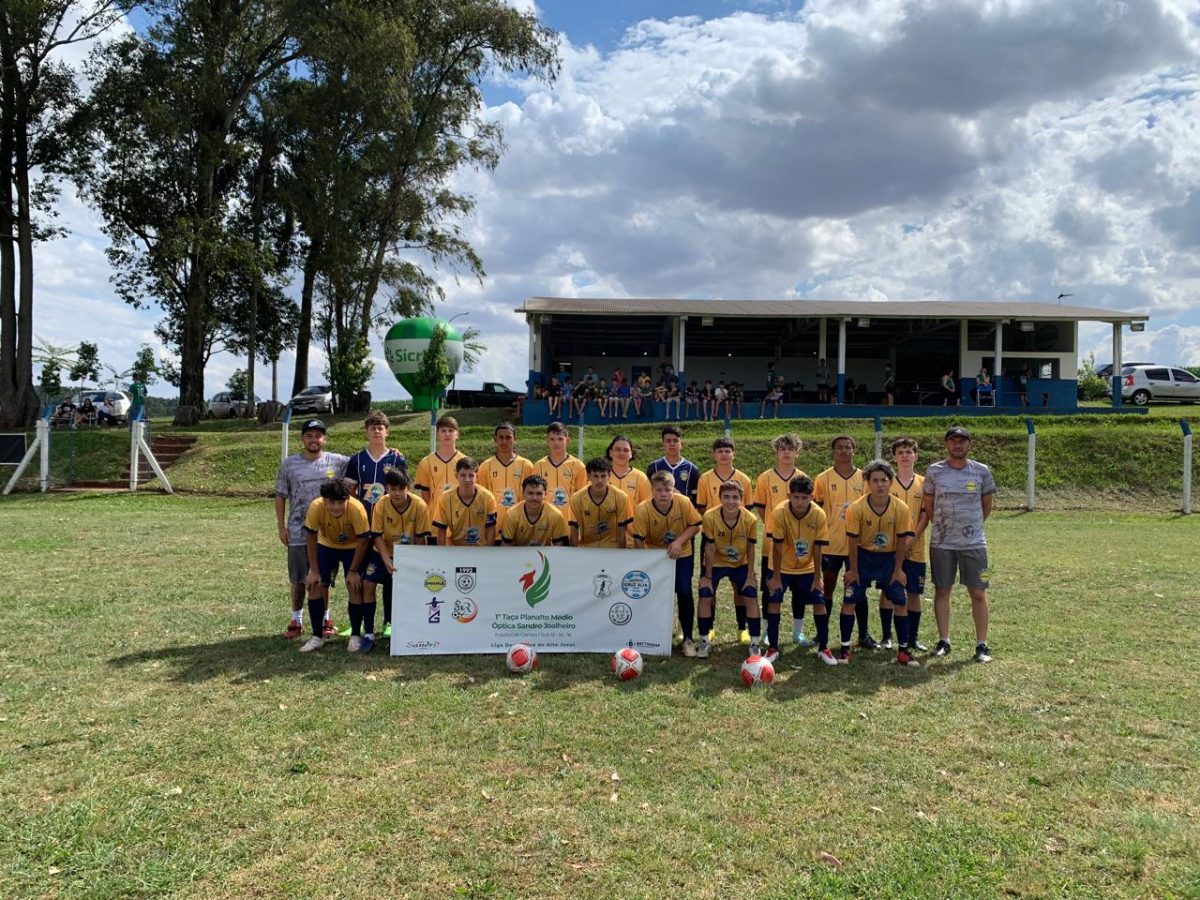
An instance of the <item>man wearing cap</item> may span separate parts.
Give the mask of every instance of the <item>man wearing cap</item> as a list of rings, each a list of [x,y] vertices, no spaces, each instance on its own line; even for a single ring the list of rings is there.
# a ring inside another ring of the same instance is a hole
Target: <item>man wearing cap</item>
[[[939,639],[934,651],[935,656],[942,657],[950,654],[950,597],[956,575],[970,595],[976,632],[975,661],[983,663],[993,660],[987,642],[989,614],[987,591],[989,575],[987,550],[983,525],[991,511],[996,485],[989,467],[968,457],[973,443],[971,433],[961,426],[953,426],[943,435],[948,459],[930,465],[925,477],[923,502],[931,534],[929,560],[935,591],[934,603]]]
[[[305,420],[301,427],[303,450],[283,460],[277,476],[275,506],[279,539],[287,550],[291,605],[291,620],[283,635],[286,639],[298,637],[303,633],[302,617],[305,597],[305,581],[309,571],[306,536],[303,527],[309,505],[319,495],[322,484],[343,477],[349,457],[325,451],[326,426],[319,418]],[[334,626],[326,601],[323,634],[327,638],[333,634]]]

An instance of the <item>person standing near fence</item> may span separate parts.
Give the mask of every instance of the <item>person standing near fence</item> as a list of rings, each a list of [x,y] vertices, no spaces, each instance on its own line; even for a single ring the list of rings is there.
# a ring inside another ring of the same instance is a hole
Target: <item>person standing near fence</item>
[[[960,425],[947,430],[944,437],[947,459],[931,464],[926,473],[923,500],[931,531],[929,559],[935,594],[934,600],[939,639],[933,655],[940,657],[950,654],[950,599],[955,577],[965,586],[971,599],[976,635],[975,660],[983,664],[993,659],[987,640],[989,621],[989,602],[987,592],[990,574],[984,524],[991,512],[996,486],[990,467],[968,457],[973,444],[971,433]]]

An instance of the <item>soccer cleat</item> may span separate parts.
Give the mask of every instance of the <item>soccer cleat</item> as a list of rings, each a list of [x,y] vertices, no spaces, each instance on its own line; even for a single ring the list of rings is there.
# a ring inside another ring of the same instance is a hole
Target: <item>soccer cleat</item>
[[[751,642],[750,634],[747,628],[739,629],[738,636],[739,643],[743,645],[749,645]]]
[[[385,638],[391,638],[392,634],[392,624],[389,622],[385,623],[382,635]]]
[[[759,641],[756,637],[748,644],[748,656],[757,656],[761,655]]]
[[[774,647],[769,647],[765,655],[766,661],[774,665],[780,656],[780,652],[778,648]]]
[[[323,637],[326,639],[333,637],[337,632],[336,626],[332,619],[328,619],[324,621],[323,630]]]
[[[358,652],[361,648],[362,640],[361,636],[355,635],[351,635],[347,643],[347,652],[354,653]]]
[[[342,637],[352,637],[352,629],[349,625],[337,633]]]
[[[989,647],[985,642],[981,642],[976,645],[974,656],[974,661],[981,663],[990,663],[993,659]]]
[[[818,657],[823,664],[830,666],[834,666],[838,665],[838,660],[829,648],[823,648],[818,652]]]
[[[696,650],[696,657],[704,659],[709,658],[711,650],[710,639],[702,638]]]
[[[694,658],[697,654],[697,648],[692,639],[686,638],[681,643],[680,648],[682,656],[689,658]]]
[[[715,645],[717,641],[717,634],[714,627],[710,632],[708,638],[707,638],[710,643]]]
[[[943,657],[949,655],[951,651],[951,646],[949,640],[939,639],[933,652],[933,656],[938,657]]]
[[[921,652],[928,652],[928,647],[919,641],[909,641],[909,647],[910,653],[918,651]]]
[[[849,664],[851,657],[851,648],[848,646],[841,646],[834,656],[838,664]]]
[[[299,637],[303,634],[303,628],[302,623],[292,620],[289,623],[282,636],[286,639],[293,639]]]
[[[373,651],[375,644],[374,638],[370,636],[363,636],[359,651],[362,654],[368,654]]]
[[[801,648],[805,648],[806,649],[815,646],[815,642],[810,638],[806,636],[802,628],[798,630],[793,629],[793,639],[795,644]]]
[[[882,648],[886,650],[890,650],[895,649],[895,645],[892,637],[885,637],[881,644]]]
[[[304,653],[310,653],[319,650],[324,646],[325,640],[314,635],[308,639],[308,641],[299,648],[299,652]]]
[[[898,653],[896,659],[896,664],[913,668],[919,668],[921,663],[905,649],[901,649]]]
[[[880,645],[879,642],[868,633],[861,636],[858,644],[859,648],[873,650],[879,649]]]

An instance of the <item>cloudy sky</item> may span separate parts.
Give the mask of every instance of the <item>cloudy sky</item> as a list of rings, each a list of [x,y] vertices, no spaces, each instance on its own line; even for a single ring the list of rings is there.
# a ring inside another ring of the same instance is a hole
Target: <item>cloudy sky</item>
[[[464,173],[460,184],[478,199],[467,230],[488,271],[483,284],[446,279],[445,317],[469,311],[465,322],[482,329],[489,349],[476,373],[459,379],[460,387],[497,379],[518,387],[525,378],[526,325],[512,310],[528,296],[1047,301],[1067,291],[1073,304],[1148,312],[1148,332],[1126,336],[1124,356],[1190,365],[1200,359],[1200,163],[1200,5],[1184,0],[819,0],[807,3],[764,0],[614,0],[604,3],[517,0],[562,35],[562,74],[552,86],[515,79],[487,83],[487,114],[506,128],[507,153],[495,173]],[[125,369],[141,343],[150,342],[158,312],[133,310],[114,298],[98,222],[68,194],[60,209],[71,236],[38,249],[36,334],[58,345],[97,339],[103,361]],[[1087,326],[1080,349],[1110,361],[1109,326]],[[239,360],[218,356],[207,371],[206,393],[219,391]],[[376,397],[406,397],[387,370],[377,340]],[[286,355],[280,369],[281,392],[290,389],[293,361]],[[311,364],[310,381],[322,380],[323,359]]]

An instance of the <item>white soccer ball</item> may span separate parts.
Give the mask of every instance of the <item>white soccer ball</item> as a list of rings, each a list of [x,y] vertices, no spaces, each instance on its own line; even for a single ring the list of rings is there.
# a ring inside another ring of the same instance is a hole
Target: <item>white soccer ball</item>
[[[775,675],[775,671],[772,664],[764,657],[759,655],[754,655],[747,658],[743,663],[740,670],[741,681],[748,687],[752,687],[757,684],[772,684]]]
[[[627,647],[619,650],[613,654],[610,661],[612,673],[620,680],[625,681],[637,678],[643,672],[643,659],[640,653],[635,649]]]
[[[534,648],[524,643],[516,643],[508,650],[506,656],[506,664],[509,671],[515,674],[525,674],[537,668],[538,664],[538,655]]]

